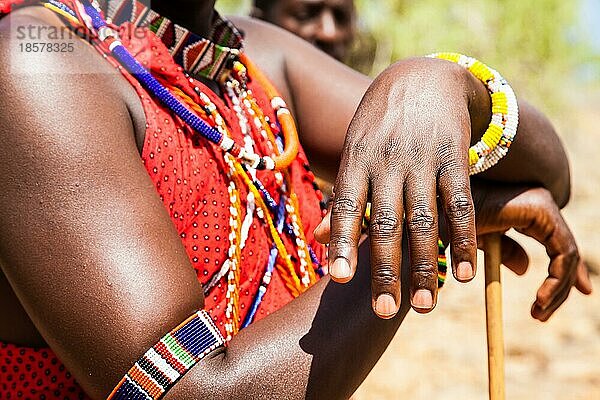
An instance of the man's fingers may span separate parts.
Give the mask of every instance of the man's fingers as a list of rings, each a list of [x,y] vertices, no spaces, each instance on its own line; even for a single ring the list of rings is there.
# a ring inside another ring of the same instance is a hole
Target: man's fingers
[[[373,309],[380,318],[391,318],[397,314],[400,301],[400,270],[402,258],[402,240],[403,218],[402,192],[402,183],[397,174],[389,174],[385,176],[380,176],[372,178],[372,202],[371,217],[369,227],[369,235],[371,247],[371,253]]]
[[[535,304],[539,309],[538,319],[546,319],[562,304],[571,287],[575,283],[577,267],[580,261],[577,246],[574,238],[555,204],[546,204],[533,208],[529,224],[518,230],[534,238],[544,245],[551,260],[548,270],[549,275],[538,291]]]
[[[537,293],[536,300],[532,308],[532,316],[537,319],[543,322],[547,321],[553,314],[566,300],[570,292],[574,282],[574,278],[573,274],[568,275],[560,278],[552,275],[551,271],[550,276],[546,279],[540,288]],[[549,270],[552,271],[553,267],[551,263]]]
[[[437,285],[438,273],[437,268],[438,244],[438,230],[435,182],[414,176],[410,176],[405,184],[406,221],[409,240],[409,246],[411,265],[411,304],[416,311],[422,313],[431,311],[435,306],[437,299]]]
[[[333,280],[340,283],[348,282],[354,274],[357,262],[357,248],[360,237],[362,220],[366,207],[368,192],[368,176],[363,169],[355,164],[351,165],[347,164],[340,169],[335,188],[335,193],[332,203],[330,225],[329,270],[330,275]]]
[[[470,281],[475,275],[477,263],[477,245],[475,225],[475,213],[466,162],[457,162],[456,167],[448,166],[441,166],[438,186],[448,225],[450,236],[451,252],[453,273],[456,279],[462,282]]]
[[[512,227],[524,234],[535,239],[544,246],[551,261],[548,270],[548,276],[539,289],[531,311],[533,317],[542,321],[549,319],[552,314],[566,299],[573,284],[583,293],[588,295],[591,291],[591,284],[584,263],[580,260],[576,242],[553,199],[547,190],[540,188],[535,188],[523,191],[514,195],[507,196],[506,200],[502,200],[502,194],[498,195],[502,201],[482,206],[483,215],[491,213],[487,228],[496,231],[504,231]],[[508,266],[510,258],[513,269],[518,273],[523,272],[526,268],[526,257],[519,248],[508,242],[503,242],[504,251],[503,260]],[[507,246],[509,255],[506,255]]]
[[[555,300],[549,307],[545,309],[541,307],[535,302],[532,306],[531,314],[533,318],[537,319],[542,322],[546,322],[560,306],[567,298],[570,292],[570,287],[566,290],[562,291],[558,297]]]
[[[552,260],[551,264],[549,268],[550,273],[538,290],[536,296],[536,304],[543,310],[550,309],[555,302],[557,298],[560,298],[562,293],[569,291],[574,282],[574,276],[567,271],[573,267],[566,265],[570,262],[563,259],[565,258],[559,255],[556,259]]]
[[[502,259],[502,263],[518,275],[523,275],[527,271],[529,264],[529,258],[526,252],[521,245],[508,236],[503,235],[501,239]]]

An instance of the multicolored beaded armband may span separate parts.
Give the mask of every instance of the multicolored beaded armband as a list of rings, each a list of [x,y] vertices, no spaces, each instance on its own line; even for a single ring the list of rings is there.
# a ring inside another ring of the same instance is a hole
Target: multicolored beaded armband
[[[482,172],[493,166],[507,154],[516,134],[519,120],[519,112],[517,100],[513,90],[506,80],[496,71],[474,58],[457,53],[449,53],[445,52],[432,54],[428,57],[442,59],[456,63],[467,69],[477,78],[486,85],[492,101],[492,118],[488,128],[479,142],[469,149],[469,172],[471,176]]]
[[[107,400],[125,400],[129,399],[152,400],[160,399],[177,381],[199,361],[212,351],[224,345],[225,341],[209,315],[206,311],[202,310],[192,316],[166,335],[140,358],[122,379],[109,396]]]

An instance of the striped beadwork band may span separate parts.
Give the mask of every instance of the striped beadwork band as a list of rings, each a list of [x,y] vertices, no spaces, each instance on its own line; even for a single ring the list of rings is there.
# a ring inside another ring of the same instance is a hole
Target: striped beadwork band
[[[165,336],[142,356],[127,373],[115,388],[108,398],[110,400],[121,400],[129,399],[152,400],[160,399],[177,381],[199,361],[217,348],[224,345],[225,341],[221,334],[206,311],[202,310],[193,315]]]

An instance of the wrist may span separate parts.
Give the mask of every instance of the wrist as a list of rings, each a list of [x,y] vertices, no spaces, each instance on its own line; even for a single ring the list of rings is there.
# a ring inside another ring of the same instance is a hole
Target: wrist
[[[471,145],[474,145],[482,137],[490,123],[492,114],[491,99],[489,92],[483,83],[479,80],[468,70],[457,65],[460,69],[463,76],[463,80],[468,101],[468,107],[471,123]]]

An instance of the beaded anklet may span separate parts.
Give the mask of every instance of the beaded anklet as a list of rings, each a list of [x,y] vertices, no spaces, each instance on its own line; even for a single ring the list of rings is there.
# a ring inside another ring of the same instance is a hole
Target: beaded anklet
[[[517,132],[519,117],[519,112],[517,100],[513,90],[506,80],[496,71],[474,58],[457,53],[442,52],[433,54],[427,57],[442,59],[456,63],[467,69],[477,78],[486,85],[492,101],[492,118],[488,128],[479,142],[470,148],[469,155],[470,175],[481,173],[494,165],[507,154]]]
[[[140,358],[122,379],[109,396],[107,400],[126,400],[130,399],[153,400],[159,399],[186,373],[198,362],[212,351],[225,344],[224,339],[206,311],[202,310],[193,315],[176,328],[166,335]]]

